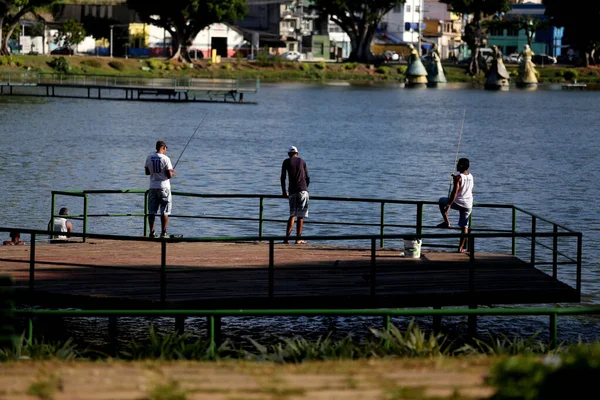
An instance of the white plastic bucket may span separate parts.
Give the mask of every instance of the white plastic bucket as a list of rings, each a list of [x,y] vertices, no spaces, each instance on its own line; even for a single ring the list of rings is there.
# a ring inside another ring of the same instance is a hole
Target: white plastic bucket
[[[419,239],[404,239],[404,256],[408,258],[420,258],[421,254],[421,247],[422,241]]]

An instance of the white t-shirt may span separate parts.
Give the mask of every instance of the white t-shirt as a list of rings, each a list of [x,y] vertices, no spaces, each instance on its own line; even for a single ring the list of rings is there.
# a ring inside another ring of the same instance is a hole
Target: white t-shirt
[[[472,174],[461,174],[461,185],[454,201],[455,204],[464,208],[472,209],[473,205],[473,196],[472,191],[474,183],[473,176]]]
[[[152,189],[163,188],[170,189],[170,179],[167,175],[167,171],[172,170],[173,168],[170,158],[164,154],[156,153],[152,153],[147,157],[145,166],[150,172],[150,184],[149,188]]]
[[[53,231],[56,232],[68,232],[67,223],[67,219],[65,218],[60,217],[58,218],[54,218],[54,226]],[[67,239],[67,235],[58,235],[57,238],[60,239]]]

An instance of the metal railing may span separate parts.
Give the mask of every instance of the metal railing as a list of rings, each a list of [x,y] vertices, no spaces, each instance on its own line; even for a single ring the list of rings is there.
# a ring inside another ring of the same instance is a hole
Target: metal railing
[[[33,337],[33,318],[37,316],[52,317],[107,317],[111,319],[112,334],[116,333],[116,317],[174,317],[177,330],[183,334],[185,317],[207,317],[208,328],[207,333],[210,344],[210,351],[215,352],[217,339],[220,335],[220,318],[225,317],[248,316],[365,316],[383,317],[383,330],[389,331],[392,317],[447,317],[466,316],[470,317],[483,316],[549,316],[549,343],[552,349],[558,346],[558,316],[593,315],[600,315],[600,307],[583,307],[579,308],[520,308],[516,309],[506,308],[476,309],[335,309],[299,309],[213,310],[68,310],[14,310],[15,317],[28,319],[27,334],[30,341]]]
[[[222,91],[229,90],[252,92],[257,92],[259,88],[259,79],[240,79],[186,78],[177,77],[171,78],[157,78],[137,76],[115,75],[69,74],[49,72],[21,71],[0,71],[0,85],[18,86],[23,85],[56,85],[89,86],[107,88],[165,88],[203,91],[208,90]]]

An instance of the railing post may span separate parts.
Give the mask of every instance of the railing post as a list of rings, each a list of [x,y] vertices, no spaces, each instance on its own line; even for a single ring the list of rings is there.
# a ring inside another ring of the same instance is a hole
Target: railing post
[[[555,224],[553,224],[553,245],[552,256],[553,262],[552,260],[553,270],[553,275],[552,275],[554,279],[557,279],[558,259],[558,226]]]
[[[516,257],[516,235],[515,235],[517,227],[516,220],[517,215],[517,211],[515,207],[513,205],[512,210],[512,234],[513,232],[512,241],[512,255]]]
[[[163,305],[166,301],[166,239],[163,238],[161,241],[161,261],[160,284],[160,300]]]
[[[28,318],[28,333],[27,335],[29,344],[30,343],[32,343],[33,339],[33,317],[29,317],[31,318]]]
[[[54,219],[56,203],[56,195],[53,191],[52,193],[51,200],[51,214],[48,229],[50,232],[50,238],[53,238],[52,232],[54,228]]]
[[[532,216],[531,231],[531,259],[530,261],[533,266],[535,266],[535,262],[536,232],[536,224],[537,218],[534,216]]]
[[[557,314],[555,311],[554,313],[550,313],[549,325],[550,347],[551,349],[555,349],[557,346]]]
[[[86,243],[87,239],[86,235],[88,230],[88,197],[87,193],[85,194],[84,195],[84,213],[83,230],[83,234],[84,234],[83,238],[83,242]]]
[[[29,292],[33,292],[35,288],[35,250],[36,234],[32,232],[31,236],[30,253],[30,259],[29,282]]]
[[[212,359],[213,358],[214,358],[216,352],[215,323],[215,316],[211,315],[207,317],[208,329],[209,349],[208,351]]]
[[[474,279],[475,275],[475,237],[470,232],[468,235],[469,265],[469,286],[470,296],[474,296],[475,287],[475,283]]]
[[[269,299],[272,299],[274,294],[274,239],[270,239],[269,242],[269,260],[268,283],[268,295]]]
[[[145,191],[144,196],[144,214],[143,229],[143,233],[144,237],[148,237],[148,222],[147,224],[148,216],[148,191]]]
[[[385,202],[381,202],[380,215],[380,233],[381,237],[380,242],[380,247],[383,248],[385,243],[383,236],[384,235],[385,217]]]
[[[263,228],[264,208],[264,197],[262,196],[260,197],[259,210],[259,238],[262,238],[263,234]]]
[[[179,315],[175,317],[175,329],[178,334],[183,334],[184,332],[185,327],[184,327],[186,316]]]
[[[376,294],[376,238],[372,236],[371,241],[371,251],[370,274],[370,292],[371,296],[375,296]]]
[[[424,203],[421,202],[417,203],[417,211],[416,232],[417,236],[422,234],[423,216],[423,204]]]

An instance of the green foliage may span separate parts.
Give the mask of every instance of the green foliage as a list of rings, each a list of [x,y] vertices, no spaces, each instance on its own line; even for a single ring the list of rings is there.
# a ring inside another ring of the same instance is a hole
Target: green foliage
[[[490,381],[498,390],[493,398],[498,400],[511,399],[538,400],[576,398],[586,398],[586,393],[593,393],[596,389],[596,381],[600,373],[600,344],[596,343],[592,345],[578,345],[569,347],[561,355],[551,355],[541,359],[528,356],[514,356],[497,363],[492,369]]]
[[[187,397],[187,391],[180,387],[180,385],[178,381],[171,380],[167,382],[155,385],[148,393],[148,400],[185,400]]]
[[[322,70],[326,69],[326,63],[322,61],[318,62],[314,64],[316,68]]]
[[[565,80],[573,80],[577,79],[579,75],[577,71],[572,69],[567,69],[563,71],[563,76]]]
[[[233,66],[229,63],[225,63],[221,65],[221,69],[227,70],[228,71],[233,70]]]
[[[475,345],[464,345],[458,352],[492,355],[513,355],[544,354],[552,352],[547,345],[537,339],[539,332],[528,338],[522,338],[516,337],[512,340],[505,336],[495,337],[489,334],[487,342],[476,338],[474,339]]]
[[[148,67],[153,70],[160,70],[165,68],[163,62],[159,60],[153,59],[151,59],[147,61]]]
[[[114,69],[119,71],[123,71],[125,69],[125,65],[121,62],[117,61],[112,61],[108,63],[109,66]]]
[[[93,68],[100,68],[102,67],[102,63],[97,60],[92,59],[88,59],[81,62],[80,64],[86,66]]]
[[[391,70],[390,69],[389,67],[385,66],[378,66],[375,71],[380,74],[387,75],[389,75]]]
[[[378,341],[368,343],[367,348],[367,354],[371,354],[377,356],[382,356],[391,355],[403,357],[423,357],[442,356],[448,354],[450,350],[446,343],[445,335],[433,333],[428,335],[416,326],[413,319],[409,324],[405,332],[400,331],[395,325],[391,325],[389,331],[383,331],[372,329],[370,330]]]
[[[61,24],[55,36],[55,42],[62,42],[63,47],[71,48],[84,40],[86,35],[86,31],[83,27],[83,25],[73,20],[68,20]]]
[[[349,63],[344,63],[341,68],[343,69],[341,70],[353,70],[357,68],[359,64],[358,62],[351,62]]]
[[[299,68],[302,71],[310,71],[311,69],[311,65],[308,63],[300,63]]]
[[[22,61],[16,57],[10,55],[8,56],[0,56],[0,65],[12,66],[21,67],[24,65]]]
[[[246,338],[253,344],[258,353],[244,352],[245,358],[256,361],[269,361],[281,363],[298,363],[309,360],[326,360],[353,359],[358,357],[361,353],[359,348],[352,340],[349,336],[338,342],[333,342],[328,335],[324,339],[320,338],[315,342],[310,342],[301,337],[294,337],[290,339],[282,339],[282,343],[269,346],[264,346],[250,338]]]
[[[40,340],[34,339],[30,342],[23,333],[17,343],[11,348],[0,348],[0,361],[21,360],[27,359],[38,360],[47,360],[51,359],[68,360],[73,360],[83,358],[82,353],[77,350],[77,346],[73,342],[71,338],[63,343],[47,343],[42,339]]]
[[[398,74],[405,75],[407,70],[407,66],[399,66],[397,69]]]
[[[555,72],[555,76],[558,77],[564,77],[564,70],[560,69],[562,70],[558,70]]]
[[[49,400],[53,399],[55,394],[63,390],[64,385],[62,379],[54,374],[50,373],[39,377],[28,386],[27,390],[27,394],[38,398],[44,400]]]
[[[599,76],[598,72],[594,71],[590,71],[588,74],[588,76],[592,76],[595,77]]]
[[[66,58],[61,56],[53,59],[47,63],[50,67],[56,71],[62,73],[66,73],[64,74],[71,72],[72,68]]]
[[[125,348],[120,353],[121,358],[129,360],[154,359],[165,360],[207,360],[226,356],[232,351],[229,342],[225,342],[218,349],[213,349],[208,340],[200,339],[193,339],[188,333],[180,334],[175,332],[170,334],[166,334],[162,335],[156,332],[155,327],[149,326],[149,341],[140,343],[133,340],[126,344]]]
[[[204,28],[213,23],[222,22],[232,22],[240,20],[247,14],[246,0],[206,0],[202,1],[194,0],[162,1],[134,0],[127,0],[127,6],[132,10],[136,11],[142,22],[152,24],[167,29],[172,33],[174,42],[186,47]]]

